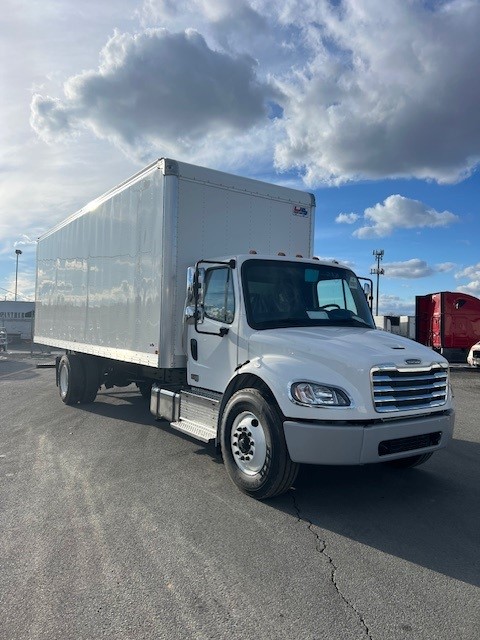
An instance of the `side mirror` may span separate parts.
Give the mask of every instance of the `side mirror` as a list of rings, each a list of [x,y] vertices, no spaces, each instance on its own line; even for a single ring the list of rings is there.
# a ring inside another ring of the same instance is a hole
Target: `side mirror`
[[[370,311],[374,312],[373,311],[372,307],[373,307],[372,283],[370,279],[366,279],[365,278],[366,282],[364,282],[363,289]]]
[[[204,291],[205,275],[206,271],[205,268],[197,267],[195,275],[193,289],[194,287],[194,297],[195,311],[196,319],[195,317],[196,324],[203,323],[204,319],[204,305],[203,307]]]
[[[186,320],[191,319],[196,319],[196,322],[203,322],[204,315],[203,306],[203,284],[205,280],[205,269],[203,268],[188,267],[187,271],[186,292],[186,296],[184,316]]]
[[[194,305],[194,291],[195,267],[188,267],[187,271],[186,294],[186,307]]]
[[[205,277],[206,269],[199,266],[196,271],[196,279],[194,276],[194,292],[196,295],[199,304],[203,302],[203,286],[205,281]]]

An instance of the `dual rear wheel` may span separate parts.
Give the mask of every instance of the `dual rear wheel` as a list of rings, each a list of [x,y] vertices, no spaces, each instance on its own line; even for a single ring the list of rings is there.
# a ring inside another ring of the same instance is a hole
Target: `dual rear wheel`
[[[58,384],[60,396],[63,402],[68,405],[73,405],[79,403],[89,403],[95,400],[100,384],[100,373],[99,368],[94,358],[77,354],[65,354],[60,359],[58,365]]]

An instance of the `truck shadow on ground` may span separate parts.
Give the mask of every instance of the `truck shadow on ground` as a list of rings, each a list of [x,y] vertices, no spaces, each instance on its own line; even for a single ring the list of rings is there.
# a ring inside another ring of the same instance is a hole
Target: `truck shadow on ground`
[[[26,380],[34,378],[38,376],[38,373],[36,369],[36,365],[28,362],[23,362],[9,359],[8,357],[0,356],[0,381],[11,381]]]
[[[133,390],[120,388],[106,389],[99,392],[95,401],[91,403],[74,405],[76,409],[103,417],[151,427],[154,426],[166,425],[168,423],[157,422],[150,412],[148,400],[144,399],[137,390]]]
[[[137,390],[127,391],[123,389],[100,391],[95,402],[88,404],[76,404],[75,408],[106,418],[110,418],[149,427],[153,427],[193,444],[199,448],[195,449],[195,454],[208,457],[215,463],[223,464],[222,457],[213,444],[205,444],[194,439],[188,435],[172,428],[166,420],[156,420],[150,412],[148,400],[144,399]]]
[[[402,471],[381,464],[362,467],[302,467],[294,487],[286,496],[270,501],[270,505],[292,513],[312,527],[312,532],[328,544],[332,532],[336,534],[472,585],[480,586],[480,566],[478,562],[478,546],[480,526],[480,465],[480,445],[455,439],[447,451],[438,452],[424,466]]]
[[[480,571],[477,559],[480,524],[480,444],[454,439],[447,450],[438,452],[423,466],[406,470],[397,470],[381,464],[358,467],[328,467],[302,466],[294,487],[285,495],[266,501],[265,508],[279,509],[304,522],[327,545],[340,543],[332,538],[332,533],[453,578],[480,587]],[[196,445],[193,453],[221,466],[218,473],[225,473],[221,457],[213,446],[204,445],[170,428],[166,421],[155,421],[149,410],[149,404],[136,390],[114,389],[100,392],[95,403],[75,406],[77,409],[101,416],[158,429]]]

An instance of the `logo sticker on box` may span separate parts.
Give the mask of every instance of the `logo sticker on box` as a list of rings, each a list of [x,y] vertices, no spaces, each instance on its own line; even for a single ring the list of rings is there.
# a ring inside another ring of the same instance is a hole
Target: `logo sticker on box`
[[[304,217],[308,217],[308,211],[306,207],[295,205],[293,209],[293,214],[299,216]]]

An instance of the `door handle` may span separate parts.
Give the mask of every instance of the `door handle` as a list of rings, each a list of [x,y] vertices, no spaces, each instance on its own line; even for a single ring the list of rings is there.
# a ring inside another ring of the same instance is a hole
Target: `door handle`
[[[190,349],[192,358],[196,361],[198,360],[198,345],[197,340],[192,338],[190,341]]]

